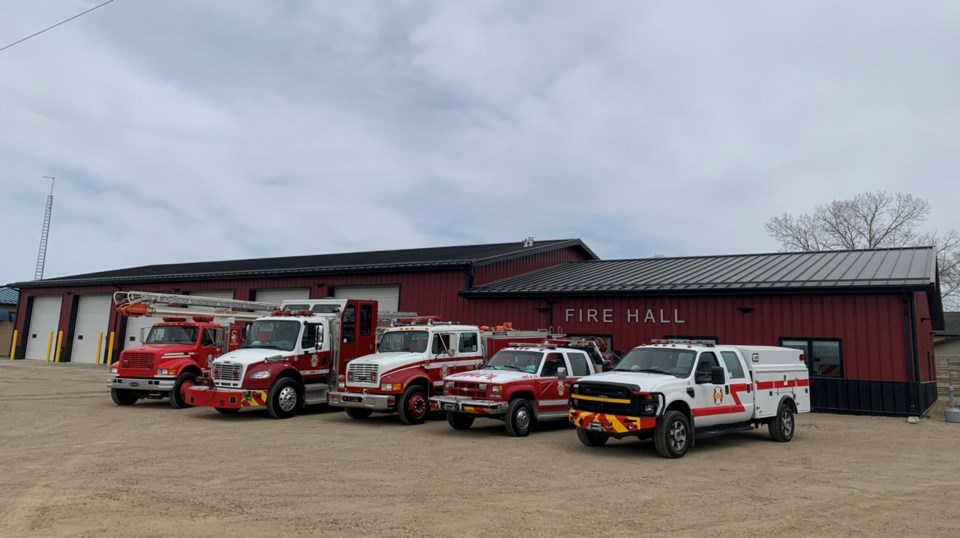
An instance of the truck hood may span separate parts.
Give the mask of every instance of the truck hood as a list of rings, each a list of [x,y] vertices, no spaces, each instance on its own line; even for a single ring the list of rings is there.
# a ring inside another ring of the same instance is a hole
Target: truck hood
[[[125,349],[120,353],[148,353],[154,355],[171,354],[181,353],[185,354],[196,350],[195,344],[144,344],[142,345]]]
[[[465,383],[480,383],[503,384],[524,380],[539,378],[536,374],[522,372],[503,370],[481,369],[472,371],[449,375],[443,380]]]
[[[248,348],[250,349],[239,349],[227,353],[214,360],[213,364],[229,363],[232,364],[240,364],[245,366],[264,361],[267,357],[282,356],[288,355],[278,350],[270,349]]]
[[[422,362],[426,360],[426,356],[422,353],[402,352],[389,352],[385,353],[377,353],[360,357],[350,361],[349,365],[376,365],[381,376],[386,372],[402,367]]]
[[[684,386],[690,383],[688,380],[669,375],[645,372],[610,371],[591,375],[580,378],[578,382],[602,383],[624,385],[639,386],[641,391],[650,392],[661,391],[665,389],[677,386]]]

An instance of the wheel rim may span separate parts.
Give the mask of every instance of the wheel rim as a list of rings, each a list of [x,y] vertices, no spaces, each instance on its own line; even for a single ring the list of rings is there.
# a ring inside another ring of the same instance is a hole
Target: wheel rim
[[[409,397],[407,404],[408,415],[413,419],[418,420],[426,415],[427,405],[426,399],[422,393],[416,392]]]
[[[515,423],[518,430],[522,431],[526,431],[530,425],[531,417],[528,409],[521,407],[516,410],[515,416]]]
[[[687,436],[686,428],[683,423],[679,421],[676,421],[671,424],[668,437],[670,446],[674,451],[680,451],[685,447]]]
[[[792,413],[788,410],[784,410],[781,414],[781,433],[786,437],[791,436],[793,431],[793,420]]]
[[[295,388],[287,386],[282,388],[278,396],[278,402],[280,409],[287,413],[293,410],[296,405],[298,396]]]

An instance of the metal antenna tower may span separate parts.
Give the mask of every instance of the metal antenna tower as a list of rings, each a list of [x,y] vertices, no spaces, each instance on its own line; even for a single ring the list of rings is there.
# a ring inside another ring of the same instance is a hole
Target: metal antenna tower
[[[55,177],[47,176],[42,177],[46,179],[51,179],[51,188],[50,193],[47,198],[46,207],[42,230],[35,275],[35,280],[42,280],[44,271],[45,257],[52,211],[53,201],[53,190],[55,182]]]

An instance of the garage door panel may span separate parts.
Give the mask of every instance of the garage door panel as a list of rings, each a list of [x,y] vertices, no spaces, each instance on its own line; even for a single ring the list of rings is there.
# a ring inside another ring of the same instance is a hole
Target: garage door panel
[[[31,309],[30,326],[27,332],[27,345],[24,358],[45,360],[50,331],[53,331],[54,335],[53,345],[55,348],[61,308],[62,298],[58,297],[39,297],[35,298]],[[51,359],[55,354],[55,349],[51,348]]]
[[[143,317],[128,317],[126,323],[126,328],[124,332],[124,336],[122,346],[122,350],[141,345],[139,340],[141,329],[151,327],[155,322],[159,322],[162,318],[145,316]]]
[[[365,299],[378,301],[378,310],[381,312],[397,312],[399,301],[399,286],[385,286],[357,287],[344,286],[334,288],[334,297],[341,299]]]
[[[298,300],[309,299],[310,295],[309,289],[268,289],[255,291],[255,301],[273,303],[278,305],[284,300]]]
[[[112,306],[112,298],[108,295],[101,296],[81,296],[78,301],[76,321],[74,329],[73,345],[71,355],[71,362],[84,363],[94,363],[98,361],[97,350],[99,346],[101,354],[107,346],[104,345],[105,340],[100,339],[101,333],[105,339],[108,334],[108,326],[110,313]]]

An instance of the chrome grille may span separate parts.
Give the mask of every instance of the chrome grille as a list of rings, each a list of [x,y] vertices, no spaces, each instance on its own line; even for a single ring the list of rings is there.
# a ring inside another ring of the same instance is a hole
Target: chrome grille
[[[378,365],[372,364],[360,364],[356,365],[348,364],[347,379],[348,382],[363,383],[377,384]]]
[[[129,353],[125,353],[123,357],[123,366],[128,368],[153,370],[154,357],[153,353],[134,352]]]
[[[453,386],[446,395],[473,398],[485,398],[487,395],[486,384],[455,382],[454,386]]]
[[[215,364],[212,369],[212,376],[215,381],[240,381],[241,377],[242,365]]]

